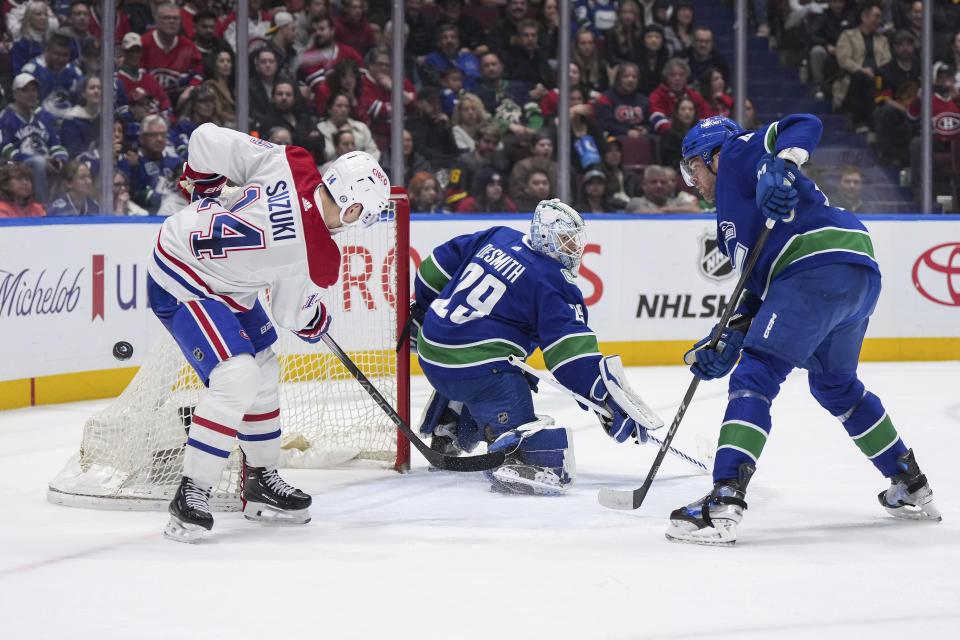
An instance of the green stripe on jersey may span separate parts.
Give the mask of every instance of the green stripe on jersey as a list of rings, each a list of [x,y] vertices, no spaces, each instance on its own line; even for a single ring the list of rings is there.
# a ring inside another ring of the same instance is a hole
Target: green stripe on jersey
[[[765,134],[764,143],[765,150],[769,153],[774,153],[776,146],[776,142],[778,135],[777,131],[779,122],[778,121],[770,124]]]
[[[875,255],[871,239],[867,232],[860,230],[831,227],[813,230],[793,237],[782,249],[780,253],[771,265],[767,281],[767,286],[780,273],[791,264],[801,259],[815,255],[830,252],[844,252],[864,255],[875,261]]]
[[[505,360],[511,354],[523,359],[527,355],[522,348],[515,344],[504,340],[491,340],[459,346],[435,343],[426,339],[421,331],[417,344],[420,357],[435,365],[458,368],[499,360]]]
[[[577,357],[592,354],[600,354],[597,338],[594,333],[587,334],[569,335],[543,349],[543,358],[548,369],[552,371],[561,364]]]
[[[888,415],[884,414],[883,418],[877,423],[858,436],[853,437],[854,442],[867,457],[872,459],[887,449],[898,440],[899,436],[897,431]]]
[[[744,451],[753,458],[756,463],[767,441],[767,434],[760,428],[746,423],[730,421],[723,424],[721,428],[718,440],[718,449],[726,446],[736,448]]]
[[[432,254],[422,261],[417,273],[417,275],[425,284],[438,293],[444,288],[451,278],[437,265]]]

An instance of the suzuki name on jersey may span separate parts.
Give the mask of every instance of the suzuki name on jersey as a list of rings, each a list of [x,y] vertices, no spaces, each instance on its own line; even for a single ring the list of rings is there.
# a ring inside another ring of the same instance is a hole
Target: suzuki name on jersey
[[[273,241],[296,239],[297,235],[294,219],[291,207],[291,199],[285,181],[280,181],[267,189],[269,217],[271,222]]]
[[[478,251],[475,257],[483,261],[504,276],[510,283],[515,283],[519,277],[523,274],[526,268],[518,261],[501,250],[488,243]]]

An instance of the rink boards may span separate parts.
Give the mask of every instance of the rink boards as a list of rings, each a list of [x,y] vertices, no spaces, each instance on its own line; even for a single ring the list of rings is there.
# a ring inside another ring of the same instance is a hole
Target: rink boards
[[[161,218],[54,219],[0,220],[0,323],[4,337],[0,363],[0,409],[117,395],[132,377],[160,326],[146,307],[146,267]],[[690,343],[704,335],[716,321],[737,277],[717,248],[715,217],[707,215],[650,215],[608,214],[588,216],[588,243],[579,277],[592,327],[605,353],[619,353],[627,366],[677,364]],[[871,232],[885,287],[870,326],[862,360],[960,360],[960,216],[874,216],[862,217]],[[528,216],[462,215],[414,215],[411,224],[411,258],[414,268],[436,245],[456,235],[469,233],[497,224],[527,229]],[[352,273],[351,282],[370,284],[358,293],[367,301],[365,313],[380,313],[390,302],[376,282],[390,258],[373,252],[363,268],[369,273]],[[121,363],[111,354],[118,340],[134,346],[133,357]],[[332,333],[340,340],[348,334],[349,318],[334,318]]]

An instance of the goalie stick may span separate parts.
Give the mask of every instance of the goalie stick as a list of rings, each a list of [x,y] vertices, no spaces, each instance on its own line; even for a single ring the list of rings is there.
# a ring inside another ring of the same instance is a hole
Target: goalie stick
[[[431,465],[439,469],[461,472],[483,471],[501,466],[505,460],[505,451],[499,451],[480,455],[460,457],[446,455],[432,449],[424,443],[362,372],[329,334],[324,334],[321,338],[324,343],[358,381],[363,388]]]
[[[700,378],[694,376],[680,404],[673,420],[648,474],[639,488],[631,490],[620,490],[608,488],[601,488],[598,493],[598,500],[601,505],[614,509],[634,510],[640,507],[658,471],[672,440],[700,382]],[[742,292],[775,223],[774,219],[768,219],[750,254],[746,264],[707,348],[715,349],[734,311],[738,305]]]
[[[580,403],[607,417],[612,417],[609,410],[567,388],[550,375],[543,374],[515,356],[510,354],[507,361],[540,380],[545,382],[564,392]],[[675,456],[696,467],[699,471],[709,473],[709,468],[701,461],[669,445],[668,451]],[[647,437],[658,445],[662,445],[662,441],[648,432]]]

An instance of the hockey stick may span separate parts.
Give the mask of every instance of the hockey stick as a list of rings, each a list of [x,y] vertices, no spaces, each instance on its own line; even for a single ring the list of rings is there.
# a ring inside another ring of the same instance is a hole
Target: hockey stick
[[[509,355],[507,361],[538,379],[551,385],[570,396],[578,402],[608,418],[612,416],[609,410],[567,388],[550,375],[544,375],[513,355]],[[669,445],[668,452],[696,467],[703,472],[710,472],[709,468],[701,461]],[[658,445],[663,445],[662,441],[648,432],[647,437]]]
[[[329,334],[324,334],[321,339],[331,351],[357,380],[363,388],[398,428],[418,450],[430,464],[439,469],[462,472],[483,471],[501,466],[505,459],[505,452],[500,451],[474,456],[459,457],[445,455],[432,449],[424,443],[362,372]]]
[[[694,376],[686,392],[648,474],[640,487],[632,490],[620,490],[608,488],[600,488],[597,499],[601,505],[614,509],[636,509],[640,507],[652,483],[699,384],[700,378]],[[707,348],[715,349],[734,311],[738,305],[742,292],[775,223],[774,219],[768,219],[750,254],[746,264]]]

